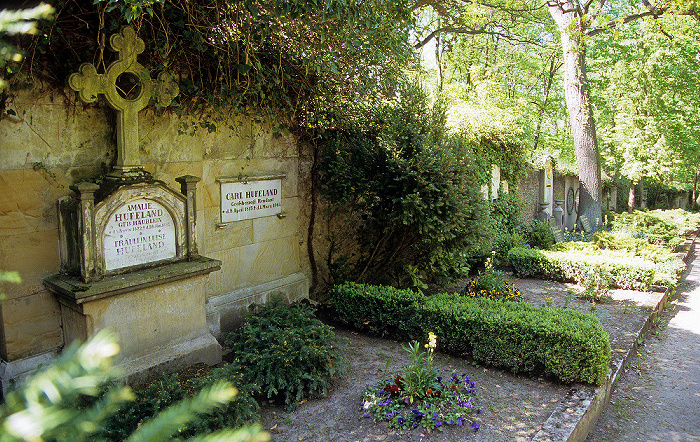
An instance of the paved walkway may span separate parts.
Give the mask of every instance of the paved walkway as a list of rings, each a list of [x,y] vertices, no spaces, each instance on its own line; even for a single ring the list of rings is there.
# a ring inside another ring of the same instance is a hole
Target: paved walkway
[[[591,442],[638,441],[700,441],[700,256],[700,246],[696,246],[692,259],[689,263],[685,280],[680,286],[671,306],[661,317],[658,326],[649,331],[636,356],[629,361],[628,367],[613,390],[610,404],[586,440]]]

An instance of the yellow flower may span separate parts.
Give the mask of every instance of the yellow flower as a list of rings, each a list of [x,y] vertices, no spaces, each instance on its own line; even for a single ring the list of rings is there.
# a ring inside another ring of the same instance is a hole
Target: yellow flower
[[[436,346],[436,341],[437,337],[433,332],[429,332],[429,341],[426,345],[425,343],[425,348],[434,349]]]

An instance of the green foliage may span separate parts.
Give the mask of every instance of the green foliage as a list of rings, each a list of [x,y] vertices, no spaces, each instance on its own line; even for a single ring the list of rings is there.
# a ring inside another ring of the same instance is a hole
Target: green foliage
[[[401,340],[408,340],[415,339],[421,336],[418,320],[415,310],[415,304],[423,298],[422,294],[414,291],[386,286],[359,284],[352,282],[347,282],[333,287],[329,294],[331,302],[343,322],[358,330],[371,335]]]
[[[331,328],[314,317],[314,310],[307,306],[301,305],[289,307],[282,304],[281,298],[277,297],[268,305],[250,307],[259,311],[249,317],[240,331],[229,334],[226,339],[226,345],[232,348],[234,359],[232,364],[241,374],[245,382],[258,386],[265,397],[270,398],[281,397],[288,408],[292,410],[302,398],[327,395],[331,380],[335,375],[344,376],[347,363],[344,353],[345,341],[335,336]]]
[[[426,396],[426,391],[435,387],[438,371],[433,365],[433,353],[435,345],[435,340],[433,339],[433,346],[426,344],[428,348],[427,354],[422,351],[420,343],[416,341],[409,343],[407,347],[402,347],[411,355],[412,361],[403,368],[404,377],[402,379],[404,394],[411,403]]]
[[[603,330],[597,318],[569,310],[541,308],[525,303],[496,302],[483,298],[467,298],[446,294],[441,294],[429,298],[417,308],[424,328],[434,329],[441,338],[441,349],[449,353],[458,355],[469,354],[477,361],[505,368],[517,373],[523,372],[552,374],[564,382],[583,382],[600,384],[606,379],[611,352],[608,335]]]
[[[522,233],[525,231],[525,225],[521,218],[521,209],[524,203],[513,193],[500,193],[499,198],[490,205],[491,209],[490,216],[494,227],[495,235],[493,243],[493,249],[496,253],[495,257],[502,262],[506,261],[507,257],[507,253],[511,248],[524,245],[525,240]]]
[[[100,0],[91,5],[74,2],[58,2],[54,20],[43,23],[39,38],[21,42],[31,53],[32,66],[25,66],[24,73],[39,76],[58,87],[83,62],[94,59],[99,66],[111,62],[111,54],[105,52],[105,38],[130,22],[146,42],[148,56],[142,56],[138,61],[151,71],[166,70],[180,74],[180,96],[175,100],[178,111],[195,117],[191,126],[211,131],[221,125],[234,126],[238,115],[251,115],[256,121],[267,120],[278,127],[306,127],[323,124],[326,113],[352,114],[364,97],[377,97],[392,93],[395,78],[418,59],[408,39],[413,20],[409,4],[384,0],[351,0],[339,2],[285,0],[206,0],[202,1]]]
[[[36,34],[37,30],[37,20],[49,18],[53,13],[54,9],[49,5],[43,3],[35,8],[13,11],[4,9],[0,11],[0,95],[4,90],[6,86],[5,76],[10,75],[16,71],[16,64],[23,59],[23,55],[19,49],[5,40],[5,35],[32,34]]]
[[[608,298],[610,282],[612,278],[606,270],[598,268],[591,268],[589,271],[582,275],[581,285],[585,288],[578,296],[589,301],[598,302],[602,301]]]
[[[135,391],[135,400],[126,404],[106,421],[100,432],[100,436],[110,440],[126,440],[140,426],[148,422],[161,412],[178,402],[190,396],[188,390],[201,391],[207,389],[221,382],[239,386],[236,398],[224,405],[207,412],[198,412],[195,419],[178,429],[179,437],[190,437],[207,433],[224,428],[231,429],[242,428],[245,424],[259,420],[259,406],[253,395],[260,391],[254,386],[245,382],[234,366],[229,365],[211,370],[203,377],[190,379],[185,389],[176,374],[164,375],[161,379]]]
[[[388,421],[392,428],[405,429],[421,426],[431,430],[442,431],[444,425],[449,426],[454,425],[463,426],[469,416],[475,409],[472,400],[475,393],[475,384],[466,374],[459,376],[454,372],[450,378],[438,376],[439,371],[432,366],[433,351],[436,346],[437,336],[430,332],[429,341],[425,346],[428,354],[421,351],[420,343],[415,341],[403,348],[411,355],[412,359],[393,380],[387,380],[375,386],[367,388],[363,396],[363,417],[374,417],[374,421]],[[472,426],[475,431],[479,428],[477,424]],[[476,409],[477,414],[481,411]]]
[[[7,393],[0,408],[0,441],[40,440],[83,441],[101,439],[100,430],[110,417],[117,413],[120,406],[134,398],[133,392],[127,387],[120,386],[114,382],[116,375],[112,362],[119,349],[114,336],[103,331],[81,346],[74,345],[64,351],[54,363],[31,376],[16,388]],[[161,441],[170,437],[196,418],[199,413],[207,413],[231,401],[238,392],[228,382],[216,382],[190,398],[176,402],[159,412],[149,421],[140,426],[129,436],[128,441]],[[197,438],[198,441],[224,440],[242,442],[262,442],[270,439],[268,434],[260,432],[259,427],[248,427],[238,430],[224,430]],[[170,403],[180,393],[168,390],[159,399]]]
[[[418,296],[407,290],[349,283],[334,288],[334,293],[331,297],[340,321],[352,325],[375,321],[374,312],[364,308],[365,304],[382,305],[381,298],[412,300],[412,305],[404,305],[404,311],[412,311],[415,319],[413,323],[420,335],[433,330],[440,338],[440,349],[455,355],[471,355],[475,361],[503,367],[516,372],[550,373],[565,382],[578,382],[601,383],[607,376],[610,348],[607,334],[603,331],[597,318],[568,310],[538,308],[526,303],[496,301],[481,297],[469,298],[456,294],[444,294],[427,297]],[[392,334],[393,339],[407,339],[407,332]],[[374,329],[376,334],[381,334],[381,322],[375,322]],[[344,298],[353,298],[353,302],[344,302]]]
[[[645,239],[634,237],[624,232],[597,232],[594,236],[592,243],[601,249],[618,250],[627,251],[633,255],[656,263],[670,260],[673,256],[669,250],[660,246],[651,244]]]
[[[444,135],[444,111],[440,106],[430,107],[424,93],[413,85],[403,85],[395,100],[379,103],[371,109],[368,126],[362,129],[347,122],[338,122],[338,130],[328,131],[323,135],[324,149],[319,169],[322,194],[330,204],[330,212],[335,216],[351,215],[360,221],[355,230],[343,234],[353,237],[360,245],[358,254],[344,263],[352,269],[346,274],[353,275],[355,280],[400,284],[407,268],[419,269],[429,282],[455,279],[467,274],[472,258],[485,255],[490,245],[490,235],[487,204],[479,190],[480,186],[472,162],[470,147],[461,139]]]
[[[620,288],[642,290],[646,290],[652,285],[663,285],[674,288],[677,284],[685,264],[678,258],[656,264],[652,262],[621,251],[609,251],[603,254],[596,246],[586,246],[560,251],[549,251],[518,248],[511,249],[508,255],[508,259],[517,277],[537,277],[550,280],[582,282],[590,271],[599,271],[609,276],[610,286]]]
[[[529,245],[534,248],[545,250],[549,250],[554,244],[554,236],[548,223],[539,221],[536,221],[527,227],[527,240]]]
[[[653,243],[666,244],[675,238],[684,237],[692,232],[696,231],[700,222],[700,215],[679,209],[673,210],[635,211],[631,214],[627,213],[618,214],[613,224],[614,228],[626,231],[630,233],[644,238]]]

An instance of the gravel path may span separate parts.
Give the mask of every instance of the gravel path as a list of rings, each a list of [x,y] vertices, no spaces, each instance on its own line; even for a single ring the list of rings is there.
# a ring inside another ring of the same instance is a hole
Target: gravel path
[[[595,429],[589,435],[586,441],[700,441],[700,258],[695,250],[694,256],[686,271],[686,277],[670,307],[662,316],[658,324],[646,336],[635,357],[630,360],[626,370],[613,390],[610,404],[599,420]]]

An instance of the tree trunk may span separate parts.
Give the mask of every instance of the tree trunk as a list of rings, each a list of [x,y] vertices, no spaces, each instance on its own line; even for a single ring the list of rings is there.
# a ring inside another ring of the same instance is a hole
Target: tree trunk
[[[628,200],[627,211],[628,213],[632,213],[634,209],[635,193],[635,185],[636,185],[635,181],[631,180],[630,183],[629,193]]]
[[[598,147],[595,126],[586,75],[585,48],[582,38],[586,30],[581,18],[575,12],[573,5],[568,1],[561,5],[554,3],[550,3],[549,10],[551,15],[557,24],[560,33],[564,62],[564,88],[567,107],[570,119],[581,185],[579,200],[579,215],[586,215],[591,223],[600,224],[602,217],[602,205],[601,178]]]

